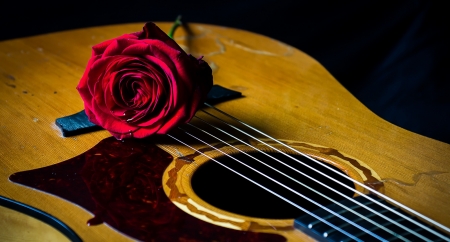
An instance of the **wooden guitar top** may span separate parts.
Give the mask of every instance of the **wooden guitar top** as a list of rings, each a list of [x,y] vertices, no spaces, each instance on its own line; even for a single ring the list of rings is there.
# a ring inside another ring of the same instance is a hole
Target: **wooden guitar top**
[[[450,172],[450,145],[411,132],[389,123],[371,112],[345,89],[327,70],[311,57],[297,49],[267,37],[241,30],[203,24],[189,24],[190,34],[184,29],[176,30],[175,39],[187,52],[197,57],[202,55],[213,69],[214,83],[241,92],[244,97],[216,105],[221,109],[275,138],[299,144],[309,144],[315,147],[330,148],[356,161],[373,172],[384,185],[382,193],[450,228]],[[13,173],[47,166],[69,159],[86,151],[103,139],[111,135],[105,130],[64,139],[54,123],[55,119],[78,112],[84,108],[76,87],[90,56],[92,46],[100,42],[127,33],[141,31],[143,23],[86,28],[5,41],[0,43],[0,195],[28,204],[55,216],[64,222],[86,241],[130,240],[105,225],[87,227],[85,222],[93,216],[79,207],[56,197],[12,183],[7,179]],[[331,155],[322,155],[316,150],[309,153],[335,164],[345,171],[345,165],[339,165],[341,158]],[[161,29],[167,32],[172,23],[158,23]],[[308,238],[299,235],[292,240]],[[173,148],[160,146],[167,151]]]

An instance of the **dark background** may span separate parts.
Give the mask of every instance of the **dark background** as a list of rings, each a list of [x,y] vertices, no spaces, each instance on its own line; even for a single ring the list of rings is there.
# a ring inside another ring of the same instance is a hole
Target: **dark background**
[[[450,76],[447,71],[449,66],[450,20],[445,2],[412,0],[396,1],[336,1],[236,0],[221,1],[203,0],[181,1],[168,0],[164,1],[138,0],[121,1],[113,0],[107,1],[37,1],[33,2],[13,1],[1,1],[0,6],[0,40],[15,38],[62,30],[118,23],[154,21],[173,21],[177,15],[182,14],[184,21],[214,24],[244,29],[271,37],[291,45],[309,54],[321,63],[354,95],[371,110],[388,121],[411,131],[446,142],[450,144]]]

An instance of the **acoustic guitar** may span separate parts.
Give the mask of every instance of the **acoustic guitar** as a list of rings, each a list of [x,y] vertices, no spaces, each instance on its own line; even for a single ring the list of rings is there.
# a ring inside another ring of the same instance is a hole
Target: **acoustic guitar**
[[[244,241],[299,241],[334,240],[339,233],[339,240],[392,241],[450,241],[450,189],[450,145],[411,132],[387,122],[370,111],[346,90],[327,70],[311,57],[297,49],[264,36],[236,29],[202,24],[189,24],[189,29],[178,29],[174,38],[187,52],[204,58],[213,69],[214,83],[242,93],[242,97],[214,105],[205,105],[191,122],[165,136],[151,139],[152,147],[171,158],[159,176],[165,197],[185,217],[214,227],[214,232],[193,227],[189,233],[203,233],[197,240],[176,229],[167,230],[173,240]],[[89,151],[100,142],[116,142],[106,130],[70,137],[63,137],[54,120],[83,110],[83,103],[75,88],[84,70],[93,45],[126,33],[139,31],[144,24],[138,23],[86,28],[0,42],[0,120],[0,196],[31,206],[58,219],[84,241],[126,241],[138,239],[116,230],[117,226],[101,222],[93,227],[85,224],[93,219],[93,214],[81,207],[64,199],[10,181],[9,177],[15,173],[55,165]],[[0,232],[0,240],[23,240],[35,223],[9,215],[10,211],[2,207],[0,215],[8,228]],[[50,233],[40,229],[30,239],[39,240]],[[158,220],[163,226],[173,214],[162,214]],[[159,27],[167,32],[171,23],[158,23]],[[238,237],[225,237],[236,230]],[[149,206],[159,207],[150,201]]]

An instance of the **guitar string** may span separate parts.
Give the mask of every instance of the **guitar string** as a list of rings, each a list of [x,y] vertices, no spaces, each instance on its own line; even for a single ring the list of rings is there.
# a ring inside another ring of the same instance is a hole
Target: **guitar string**
[[[278,162],[302,175],[319,184],[347,199],[359,205],[369,211],[390,222],[407,231],[412,234],[425,240],[428,239],[414,231],[408,228],[394,220],[356,201],[357,200],[350,199],[346,196],[338,191],[330,187],[300,171],[290,166],[278,159],[245,142],[238,138],[228,133],[196,116],[194,117],[198,119],[207,124],[215,129],[220,131],[255,150]],[[405,240],[407,239],[383,226],[375,224],[375,222],[369,219],[363,218],[367,221],[373,224],[399,238],[400,239]],[[187,124],[199,130],[204,132],[213,137],[223,143],[223,141],[213,136],[207,132],[191,124]],[[342,207],[345,206],[338,202],[331,199],[332,198],[326,198],[329,200]],[[237,148],[228,144],[231,148],[237,149]],[[241,151],[244,155],[251,156],[246,153]],[[355,214],[355,212],[351,210],[347,209],[349,211]],[[357,216],[361,217],[362,215],[356,213]],[[351,192],[355,192],[353,188],[351,188]],[[319,192],[312,189],[313,192],[318,193]],[[269,165],[263,164],[267,166]],[[299,183],[298,181],[295,182]]]
[[[386,200],[390,201],[400,207],[404,208],[405,210],[410,211],[414,214],[439,227],[446,231],[450,232],[450,229],[437,222],[398,202],[375,190],[368,186],[334,170],[318,161],[299,151],[262,132],[256,129],[242,121],[236,118],[209,104],[205,103],[205,105],[212,108],[222,114],[238,122],[252,130],[261,134],[273,141],[309,159],[318,164],[343,177],[361,186],[383,198]],[[261,140],[232,125],[210,113],[202,109],[201,111],[214,118],[218,120],[232,128],[265,145],[277,151],[293,160],[309,168],[349,189],[354,190],[351,188],[342,183],[310,166],[270,145]],[[415,224],[416,225],[445,240],[450,241],[448,238],[405,215],[392,209],[372,198],[367,196],[359,191],[355,190],[358,194],[365,197],[373,202],[398,215]]]
[[[204,156],[229,170],[256,185],[270,193],[276,196],[284,201],[301,210],[311,216],[319,220],[333,228],[338,231],[357,241],[362,241],[346,231],[325,220],[304,208],[299,205],[294,203],[280,195],[274,192],[268,188],[258,183],[243,175],[213,158],[204,153],[197,149],[191,146],[170,134],[166,134],[166,135],[179,142],[185,146]]]
[[[365,188],[383,198],[389,201],[421,218],[444,230],[445,231],[450,233],[450,229],[443,225],[410,208],[391,198],[383,194],[364,184],[336,171],[325,165],[319,162],[307,155],[297,150],[253,127],[240,120],[225,112],[207,103],[203,103],[207,106],[234,120],[239,123],[256,132],[285,147],[306,158],[311,160],[316,163],[333,172]],[[255,137],[248,134],[242,130],[213,115],[202,109],[201,111],[218,120],[238,131],[246,135],[259,142],[261,142],[270,147],[270,145],[262,141]],[[289,158],[296,160],[295,158],[286,153],[276,150]],[[297,162],[302,162],[297,160]],[[271,147],[275,149],[277,148]],[[306,166],[308,165],[302,164]]]
[[[400,239],[406,241],[410,241],[408,240],[402,239],[403,237],[401,235],[397,234],[398,235],[394,234],[392,234],[396,237]],[[427,240],[429,239],[423,237],[419,235],[419,237],[420,237],[426,241],[430,241],[432,240]],[[201,142],[213,148],[214,149],[216,148],[214,147],[213,147],[206,142],[202,142],[204,141]],[[370,209],[369,209],[370,211],[375,213],[379,215],[380,215],[380,214]],[[416,234],[417,235],[415,232],[409,230],[412,234]],[[193,135],[189,134],[190,136],[196,138]],[[219,150],[219,152],[223,153],[222,151]],[[361,204],[364,208],[365,206]],[[229,158],[233,158],[233,159],[235,158],[231,157]],[[200,139],[197,140],[201,141]],[[181,130],[185,131],[182,129],[181,129]],[[226,154],[224,153],[225,155],[228,155]],[[234,146],[229,146],[232,147]],[[188,133],[187,131],[186,133]],[[244,154],[246,154],[245,152]],[[378,227],[380,227],[379,225]],[[406,230],[408,230],[407,228]],[[391,221],[392,223],[392,220]]]
[[[299,160],[283,152],[276,148],[271,146],[263,141],[256,138],[241,130],[213,115],[203,110],[201,110],[205,113],[219,120],[229,126],[235,129],[251,138],[256,140],[288,157],[309,168],[330,179],[347,188],[348,189],[352,190],[354,189],[349,187],[337,180],[313,168]],[[437,232],[432,230],[424,225],[419,223],[416,221],[392,209],[368,196],[356,190],[354,191],[365,197],[373,202],[398,215],[424,229],[447,241],[450,241],[448,238]],[[362,184],[356,181],[354,181],[350,178],[342,174],[335,171],[321,163],[302,153],[283,143],[269,136],[273,140],[282,145],[289,148],[295,152],[300,154],[334,172],[356,183]],[[417,233],[413,232],[416,236],[426,239]],[[229,116],[234,119],[238,120],[222,111],[221,112],[225,115]],[[394,224],[399,225],[398,223],[394,222]],[[256,130],[261,133],[263,132]],[[255,129],[248,125],[251,128]],[[241,122],[243,121],[237,120]],[[363,186],[367,188],[367,186]]]
[[[343,197],[355,203],[369,211],[381,217],[411,233],[417,235],[415,231],[410,230],[409,228],[405,227],[397,222],[357,201],[349,198],[345,195],[337,190],[330,187],[318,180],[304,173],[280,160],[244,141],[233,135],[226,132],[197,116],[193,116],[197,119],[217,130],[218,130],[226,134],[233,139],[238,141],[242,143],[256,151],[272,159],[294,171],[332,191]],[[366,217],[350,209],[344,205],[337,201],[314,189],[282,172],[275,168],[267,164],[234,146],[219,138],[196,126],[190,123],[186,124],[210,136],[243,154],[253,159],[299,184],[339,206],[365,220],[380,228],[404,241],[410,241],[402,236]],[[234,160],[236,158],[229,156],[231,155],[225,154]],[[200,140],[199,141],[206,143]]]
[[[209,125],[215,129],[220,131],[226,134],[232,138],[237,140],[245,144],[253,149],[282,164],[302,175],[334,192],[351,201],[357,204],[375,214],[379,216],[405,230],[425,240],[428,239],[414,231],[408,228],[394,220],[356,201],[357,200],[350,199],[338,191],[330,187],[298,170],[290,166],[268,154],[253,146],[232,135],[221,129],[215,126],[196,116],[194,117]],[[392,234],[397,237],[405,239],[401,235],[397,235],[394,231]],[[346,187],[353,192],[359,192],[353,188]],[[382,229],[390,233],[386,227],[381,226]],[[341,205],[339,202],[333,201],[337,204]],[[388,211],[392,211],[389,207]],[[192,124],[187,124],[194,127]],[[247,155],[247,153],[243,152],[242,153]],[[200,129],[201,128],[196,127],[196,128]],[[230,146],[234,148],[236,147]],[[347,210],[350,211],[352,210]]]
[[[299,196],[309,201],[322,209],[323,209],[349,223],[363,231],[382,241],[387,241],[376,234],[357,224],[352,221],[350,221],[339,213],[337,213],[320,204],[308,197],[296,191],[292,188],[285,185],[265,174],[246,164],[232,156],[202,140],[194,135],[191,134],[187,131],[179,127],[183,132],[206,145],[236,161],[242,165],[248,168],[270,180],[290,191]],[[410,241],[405,238],[401,236],[397,236],[396,233],[365,217],[360,214],[353,211],[344,205],[340,204],[333,199],[317,191],[303,183],[300,182],[274,168],[269,165],[233,146],[223,141],[219,141],[235,149],[241,153],[245,154],[253,159],[266,166],[276,171],[308,189],[329,200],[340,205],[348,211],[353,213],[361,218],[366,220],[378,227],[388,232],[404,241]],[[206,132],[191,124],[190,125],[200,130]],[[214,136],[208,133],[209,135]]]

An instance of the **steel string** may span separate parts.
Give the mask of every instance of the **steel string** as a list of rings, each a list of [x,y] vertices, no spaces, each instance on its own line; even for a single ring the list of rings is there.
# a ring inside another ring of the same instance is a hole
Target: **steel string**
[[[243,154],[253,159],[286,177],[319,195],[334,203],[350,212],[380,228],[404,241],[409,241],[409,240],[391,230],[360,214],[350,209],[344,205],[320,192],[295,179],[265,163],[245,152],[215,136],[196,126],[189,123],[187,124],[207,134],[212,137]],[[244,144],[258,152],[259,152],[291,169],[317,183],[340,195],[346,199],[349,198],[345,195],[338,191],[330,187],[316,179],[304,173],[280,160],[268,154],[236,137],[226,132],[202,119],[196,116],[195,117],[203,122],[208,125],[226,134],[232,138]],[[368,210],[377,215],[391,222],[395,222],[389,218],[372,209],[361,203],[355,200],[349,199],[353,202]],[[210,145],[203,141],[191,135],[193,137],[205,144]],[[229,157],[235,160],[235,158],[225,153]],[[403,228],[409,232],[414,232],[412,231],[408,231],[408,228]],[[219,152],[224,153],[220,149]]]
[[[363,241],[355,237],[346,231],[340,228],[325,220],[304,208],[300,206],[273,191],[266,187],[256,182],[227,166],[213,158],[193,147],[184,142],[169,134],[166,134],[166,135],[179,142],[185,146],[190,148],[196,152],[203,155],[209,159],[224,167],[229,170],[247,180],[263,189],[276,196],[284,201],[301,210],[311,216],[319,220],[333,228],[338,231],[357,241],[361,241],[362,242]]]
[[[266,134],[260,131],[240,120],[236,118],[209,104],[205,103],[205,105],[209,107],[230,118],[252,130],[289,149],[300,155],[305,157],[339,175],[361,186],[383,198],[386,200],[390,201],[398,206],[407,210],[431,223],[444,230],[450,232],[450,229],[435,221],[390,198],[383,194],[382,194],[370,187],[347,176],[336,171],[318,161],[299,151]],[[249,137],[281,153],[291,159],[307,167],[324,176],[357,193],[363,196],[382,207],[392,212],[427,231],[447,241],[450,241],[447,237],[406,216],[401,213],[394,210],[372,198],[365,195],[365,194],[347,186],[339,181],[323,173],[299,160],[280,150],[255,137],[229,123],[208,112],[202,109],[201,111],[232,128]],[[425,240],[427,239],[413,231],[412,233],[421,238]],[[395,225],[402,227],[402,226],[394,221]]]

